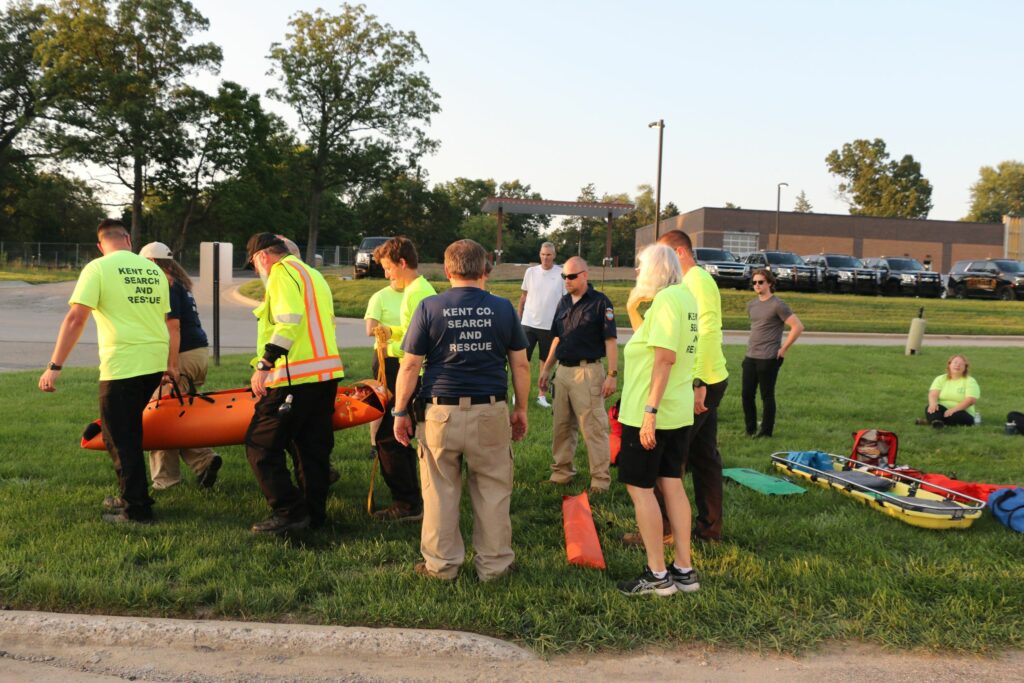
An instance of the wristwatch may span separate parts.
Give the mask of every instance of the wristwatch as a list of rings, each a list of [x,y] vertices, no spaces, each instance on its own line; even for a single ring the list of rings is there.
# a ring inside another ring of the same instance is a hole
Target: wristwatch
[[[405,417],[409,415],[408,410],[400,410],[392,409],[391,412],[392,417]]]
[[[51,361],[48,364],[47,369],[51,371],[61,371],[62,369],[62,365],[59,365]]]
[[[653,414],[657,414],[658,412],[658,408],[653,406],[647,405],[645,405],[644,410],[645,413]]]
[[[262,358],[256,363],[256,368],[258,371],[265,372],[270,371],[273,367],[273,365],[267,362]]]
[[[616,378],[617,378],[618,374],[618,370],[612,370],[607,373],[609,377]]]
[[[693,381],[692,386],[694,389],[706,386],[706,383],[702,380],[696,377]]]

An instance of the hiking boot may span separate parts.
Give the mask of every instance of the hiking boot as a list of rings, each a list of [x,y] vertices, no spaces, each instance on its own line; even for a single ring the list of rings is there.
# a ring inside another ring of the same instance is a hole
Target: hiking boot
[[[645,567],[644,571],[638,578],[617,583],[618,590],[625,595],[633,596],[653,593],[662,597],[667,597],[677,592],[677,586],[670,574],[658,579],[649,568]]]
[[[207,489],[211,489],[216,482],[219,470],[223,463],[222,457],[215,454],[210,463],[206,469],[198,475],[197,482],[200,488]]]
[[[126,502],[120,497],[108,496],[104,498],[102,505],[103,509],[112,512],[122,512],[126,507]]]
[[[683,572],[677,569],[674,564],[668,564],[668,576],[674,583],[677,589],[684,592],[694,592],[699,590],[700,586],[698,573],[694,570]]]
[[[152,524],[153,520],[152,516],[142,517],[137,518],[129,517],[123,509],[120,511],[101,515],[102,521],[112,524],[141,524],[145,525]]]
[[[423,518],[423,512],[422,508],[416,509],[409,505],[404,503],[393,503],[392,505],[384,509],[377,511],[372,514],[373,519],[378,521],[409,522],[421,521]]]
[[[551,404],[548,401],[545,396],[538,396],[536,403],[539,406],[543,408],[551,408]]]
[[[458,576],[447,577],[429,569],[424,562],[419,562],[414,567],[414,572],[418,575],[423,577],[442,581],[451,582],[455,580]]]
[[[253,524],[250,531],[255,534],[283,535],[289,532],[303,529],[309,526],[310,522],[310,518],[308,515],[298,520],[293,520],[275,515],[261,522]]]
[[[945,424],[943,420],[939,419],[936,419],[931,421],[931,426],[936,429],[940,429],[944,428]]]
[[[622,540],[623,544],[630,547],[644,547],[642,538],[639,532],[630,532],[623,535]],[[664,545],[669,546],[674,545],[674,539],[673,534],[669,533],[662,536]]]

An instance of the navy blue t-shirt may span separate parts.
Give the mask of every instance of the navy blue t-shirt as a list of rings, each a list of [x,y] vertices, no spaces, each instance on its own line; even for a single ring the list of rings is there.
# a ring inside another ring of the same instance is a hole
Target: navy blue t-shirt
[[[597,360],[605,356],[605,339],[618,337],[612,304],[606,295],[596,290],[588,282],[588,288],[582,297],[574,304],[571,294],[565,294],[559,302],[552,325],[552,333],[560,340],[556,349],[556,360],[563,361]]]
[[[170,286],[170,312],[167,316],[179,320],[180,328],[180,338],[179,353],[208,346],[208,339],[200,323],[196,302],[191,292],[180,283],[176,281]]]
[[[515,310],[510,301],[475,287],[455,287],[443,293],[423,299],[414,312],[402,344],[402,351],[424,357],[425,367],[420,397],[505,396],[509,383],[506,368],[508,350],[526,350],[527,340]]]

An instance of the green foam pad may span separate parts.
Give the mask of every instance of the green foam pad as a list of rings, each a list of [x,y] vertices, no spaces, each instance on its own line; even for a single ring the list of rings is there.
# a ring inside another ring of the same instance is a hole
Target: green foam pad
[[[727,468],[722,470],[723,476],[766,495],[791,495],[804,493],[805,489],[788,481],[746,468]]]

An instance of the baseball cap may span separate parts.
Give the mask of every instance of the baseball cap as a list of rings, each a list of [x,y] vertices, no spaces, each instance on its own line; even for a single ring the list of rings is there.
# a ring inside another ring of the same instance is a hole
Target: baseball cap
[[[251,266],[254,254],[258,252],[273,246],[286,246],[284,242],[280,237],[273,233],[267,232],[262,232],[254,235],[249,239],[246,246],[247,258],[245,265],[247,267]]]
[[[160,242],[151,242],[142,247],[139,253],[140,256],[150,259],[173,259],[173,253],[168,246]]]

